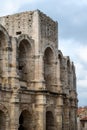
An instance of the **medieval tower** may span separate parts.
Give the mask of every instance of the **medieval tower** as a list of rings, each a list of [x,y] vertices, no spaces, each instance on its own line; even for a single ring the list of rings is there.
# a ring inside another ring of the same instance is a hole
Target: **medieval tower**
[[[59,49],[58,51],[58,23],[54,21],[50,18],[38,10],[35,11],[25,12],[17,14],[5,16],[6,17],[0,17],[0,130],[77,130],[77,123],[76,119],[77,105],[76,80],[75,69],[73,62],[71,62],[69,56],[65,57]]]

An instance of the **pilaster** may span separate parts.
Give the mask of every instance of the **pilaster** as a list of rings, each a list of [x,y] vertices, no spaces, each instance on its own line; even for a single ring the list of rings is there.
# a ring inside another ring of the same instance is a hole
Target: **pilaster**
[[[33,82],[36,90],[44,90],[45,88],[44,75],[43,71],[44,73],[43,66],[43,55],[41,54],[37,55],[35,57],[35,77]]]
[[[64,102],[65,102],[65,103],[63,107],[64,115],[63,113],[63,117],[64,127],[63,125],[64,130],[70,130],[70,124],[69,126],[70,120],[70,112],[69,103],[69,99],[67,97]]]
[[[63,99],[62,95],[58,96],[57,99],[55,112],[56,117],[55,115],[56,121],[56,126],[58,130],[62,130],[63,125],[62,127],[63,123],[62,125],[63,118],[62,120],[63,116]]]
[[[8,45],[4,47],[2,51],[2,87],[4,88],[8,88],[9,87],[8,84],[8,58],[9,50],[9,46]]]
[[[10,130],[18,130],[19,124],[19,105],[15,102],[11,102],[11,107],[10,120]]]
[[[57,70],[56,74],[58,87],[57,86],[57,91],[61,93],[62,93],[62,86],[60,74],[61,74],[60,65],[60,60],[58,60],[57,63]]]
[[[36,97],[36,129],[34,130],[45,130],[46,128],[46,105],[45,107],[46,103],[46,99],[45,95],[41,94],[38,94]]]

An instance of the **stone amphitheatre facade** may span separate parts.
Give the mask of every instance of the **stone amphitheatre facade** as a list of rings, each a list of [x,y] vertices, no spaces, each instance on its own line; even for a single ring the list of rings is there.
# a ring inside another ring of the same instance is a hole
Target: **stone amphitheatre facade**
[[[77,123],[76,119],[77,105],[76,80],[75,69],[73,62],[71,62],[69,56],[65,57],[59,49],[58,51],[58,23],[54,21],[50,18],[38,10],[35,11],[25,12],[17,14],[0,17],[0,130],[77,130]]]

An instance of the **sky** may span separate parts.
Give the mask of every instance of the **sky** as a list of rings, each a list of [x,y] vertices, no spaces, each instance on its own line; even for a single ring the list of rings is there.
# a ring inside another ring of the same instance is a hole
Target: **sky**
[[[59,49],[62,50],[64,56],[70,56],[70,59],[75,62],[74,63],[76,67],[77,85],[78,98],[79,102],[78,101],[78,106],[87,106],[87,66],[87,0],[1,0],[0,3],[0,16],[17,13],[20,12],[34,10],[38,9],[40,10],[52,18],[53,20],[58,21],[58,27]]]

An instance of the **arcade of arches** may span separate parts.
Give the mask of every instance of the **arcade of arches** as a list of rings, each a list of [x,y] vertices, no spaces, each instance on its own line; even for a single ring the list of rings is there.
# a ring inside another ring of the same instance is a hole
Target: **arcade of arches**
[[[76,118],[77,106],[76,78],[75,67],[73,63],[68,56],[63,56],[62,52],[59,50],[57,40],[58,42],[58,32],[57,28],[58,24],[49,17],[44,14],[38,10],[34,10],[36,11],[25,12],[8,16],[0,17],[0,130],[77,130],[77,122]]]
[[[25,111],[22,112],[19,117],[19,126],[18,130],[28,130],[34,128],[34,120],[31,114],[29,114],[29,112],[25,110]],[[55,124],[53,115],[51,111],[47,111],[46,114],[46,127],[45,125],[46,129],[47,130],[55,130]]]

